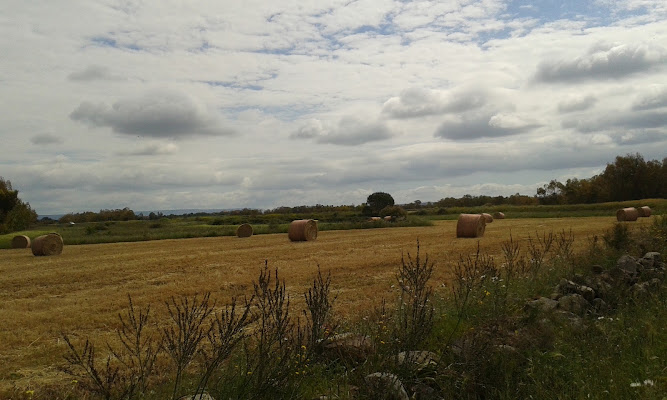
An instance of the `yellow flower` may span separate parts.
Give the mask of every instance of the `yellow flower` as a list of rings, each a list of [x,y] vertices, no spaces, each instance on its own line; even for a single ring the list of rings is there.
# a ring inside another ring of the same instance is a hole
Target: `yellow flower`
[[[30,397],[32,397],[34,394],[34,390],[26,390],[25,393],[27,395]]]

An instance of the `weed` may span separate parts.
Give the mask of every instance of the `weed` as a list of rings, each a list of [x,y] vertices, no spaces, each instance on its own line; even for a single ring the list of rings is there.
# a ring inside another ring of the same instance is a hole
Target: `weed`
[[[403,349],[410,350],[414,349],[426,339],[433,327],[434,307],[432,301],[433,290],[429,283],[433,270],[434,263],[429,263],[428,255],[422,260],[420,256],[420,248],[419,241],[417,241],[417,251],[414,260],[408,252],[407,259],[402,255],[401,260],[401,265],[396,275],[396,279],[401,290],[398,317],[398,336]]]
[[[210,303],[210,293],[206,293],[200,301],[196,295],[190,299],[184,296],[177,301],[173,296],[170,302],[165,302],[169,316],[171,320],[171,324],[163,329],[164,348],[174,364],[176,370],[173,387],[172,399],[176,399],[185,369],[192,361],[201,348],[202,341],[210,334],[212,327],[208,319],[213,311],[215,303]]]

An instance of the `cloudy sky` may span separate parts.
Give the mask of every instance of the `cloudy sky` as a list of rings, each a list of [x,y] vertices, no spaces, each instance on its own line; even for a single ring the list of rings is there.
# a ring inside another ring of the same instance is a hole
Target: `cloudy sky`
[[[586,178],[601,171],[617,155],[639,152],[648,160],[667,157],[667,3],[663,0],[450,0],[428,1],[382,0],[246,0],[242,1],[102,0],[3,0],[0,7],[0,172],[41,215],[127,207],[137,210],[196,208],[270,207],[309,204],[360,204],[374,191],[390,192],[398,202],[435,201],[446,196],[532,194],[549,179]]]

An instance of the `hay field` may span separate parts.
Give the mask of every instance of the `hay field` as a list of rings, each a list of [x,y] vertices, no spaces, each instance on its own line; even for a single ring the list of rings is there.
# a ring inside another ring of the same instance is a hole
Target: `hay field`
[[[310,242],[290,242],[285,234],[259,235],[248,238],[221,237],[73,246],[66,246],[59,257],[34,257],[29,249],[0,250],[0,387],[0,393],[14,386],[25,388],[70,381],[54,366],[62,364],[66,348],[60,336],[63,331],[82,338],[88,336],[97,343],[113,337],[111,331],[117,324],[117,315],[127,306],[127,294],[131,295],[137,307],[152,303],[154,315],[161,319],[166,314],[162,302],[174,295],[212,292],[212,297],[224,302],[231,296],[249,293],[260,269],[267,259],[271,268],[278,267],[297,308],[302,302],[302,292],[309,284],[319,264],[324,271],[332,271],[332,288],[339,293],[334,309],[339,315],[354,316],[378,303],[382,296],[393,298],[391,286],[403,252],[415,253],[417,237],[423,249],[436,264],[433,283],[438,284],[447,280],[449,269],[461,254],[474,253],[478,239],[459,239],[455,237],[456,221],[438,221],[434,226],[387,229],[375,229],[320,232],[317,240]],[[495,221],[487,226],[485,235],[479,242],[484,252],[499,255],[501,242],[508,239],[511,231],[515,239],[523,240],[536,233],[571,229],[575,237],[576,250],[584,248],[592,235],[600,235],[614,225],[615,217],[593,217],[589,218],[510,219]],[[652,218],[644,218],[629,225],[635,227],[651,223]]]

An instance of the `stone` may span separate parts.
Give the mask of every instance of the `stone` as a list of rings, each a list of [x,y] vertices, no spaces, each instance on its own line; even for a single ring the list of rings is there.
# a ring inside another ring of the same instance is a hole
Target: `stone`
[[[604,268],[602,266],[598,265],[595,265],[591,266],[591,271],[593,274],[598,275],[602,274],[604,272]]]
[[[611,309],[611,308],[604,300],[600,298],[597,298],[592,301],[592,305],[591,303],[593,309],[596,314],[604,314],[608,313]]]
[[[589,308],[590,308],[590,304],[584,297],[576,293],[572,293],[574,294],[569,294],[560,298],[558,302],[558,308],[562,310],[570,312],[575,315],[580,316],[584,315]]]
[[[337,358],[345,361],[362,362],[366,360],[368,356],[374,353],[375,349],[372,340],[367,336],[351,333],[344,333],[342,334],[334,335],[327,339],[324,348],[325,353],[332,358]]]
[[[549,312],[555,309],[558,305],[558,301],[544,297],[541,297],[537,299],[527,302],[524,308],[525,311],[535,311],[544,313]]]
[[[616,267],[620,270],[627,275],[632,276],[636,275],[641,267],[637,260],[633,257],[628,255],[623,255],[618,259]]]
[[[437,366],[438,355],[429,351],[406,351],[398,353],[397,360],[398,365],[416,371],[420,371],[426,368]]]
[[[206,393],[201,393],[203,394],[192,395],[188,395],[180,397],[178,400],[215,400],[213,397]]]
[[[376,372],[368,375],[364,378],[370,392],[374,396],[371,398],[378,398],[396,400],[409,400],[409,397],[403,385],[397,376],[389,373]]]
[[[577,283],[573,281],[565,279],[562,279],[558,285],[556,291],[562,295],[562,296],[570,294],[578,294],[585,298],[586,300],[591,301],[596,297],[595,291],[591,288],[582,284]],[[583,277],[581,279],[583,282]]]

